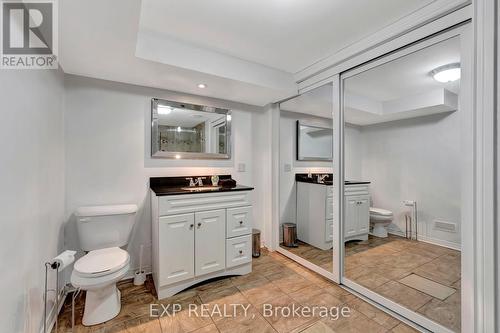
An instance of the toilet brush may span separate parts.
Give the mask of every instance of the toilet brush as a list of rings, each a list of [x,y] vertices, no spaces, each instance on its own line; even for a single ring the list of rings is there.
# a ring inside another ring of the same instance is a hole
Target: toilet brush
[[[142,244],[140,247],[139,270],[136,272],[135,272],[133,284],[137,286],[139,285],[143,285],[146,279],[146,275],[144,271],[142,266],[143,254],[143,250],[144,246]]]

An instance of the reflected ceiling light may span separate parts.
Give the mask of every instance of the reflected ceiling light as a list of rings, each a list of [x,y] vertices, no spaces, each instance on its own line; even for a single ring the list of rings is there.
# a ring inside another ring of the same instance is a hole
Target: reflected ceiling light
[[[176,160],[177,159],[180,159],[181,157],[181,156],[177,154],[178,155],[175,155]]]
[[[171,113],[172,111],[172,107],[164,106],[159,105],[158,108],[158,114],[161,115],[167,115]]]
[[[207,85],[203,83],[201,83],[197,85],[198,88],[203,89],[207,87]]]
[[[441,66],[435,69],[430,73],[433,78],[437,81],[443,83],[452,82],[460,79],[461,75],[461,72],[460,63],[454,63],[442,66]]]
[[[179,126],[178,128],[177,126],[177,132],[181,132],[182,130],[183,129]]]

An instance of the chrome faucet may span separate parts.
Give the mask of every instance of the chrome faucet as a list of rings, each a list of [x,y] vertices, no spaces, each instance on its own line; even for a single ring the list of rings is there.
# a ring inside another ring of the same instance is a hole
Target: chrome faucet
[[[205,184],[203,184],[203,179],[205,179],[205,177],[199,177],[195,180],[194,181],[193,177],[188,177],[190,178],[186,178],[186,180],[189,180],[189,187],[195,187],[197,185],[201,187]]]
[[[325,174],[326,175],[317,175],[317,182],[320,183],[324,183],[324,179],[329,176]]]

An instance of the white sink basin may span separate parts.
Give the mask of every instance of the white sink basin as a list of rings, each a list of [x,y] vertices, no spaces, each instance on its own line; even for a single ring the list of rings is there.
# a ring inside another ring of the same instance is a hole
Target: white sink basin
[[[222,187],[218,186],[198,186],[194,187],[185,187],[181,188],[182,190],[194,192],[212,191],[216,191],[220,189]]]

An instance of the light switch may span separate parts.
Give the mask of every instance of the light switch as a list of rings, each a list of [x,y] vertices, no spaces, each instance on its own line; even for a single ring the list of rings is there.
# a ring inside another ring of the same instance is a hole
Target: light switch
[[[244,163],[239,163],[238,166],[238,172],[245,172],[246,170],[246,164]]]

